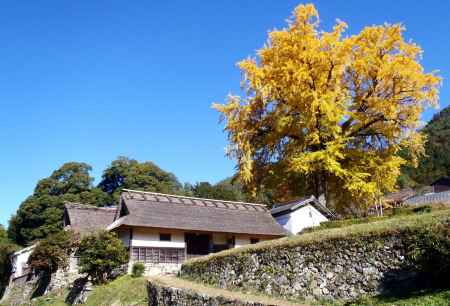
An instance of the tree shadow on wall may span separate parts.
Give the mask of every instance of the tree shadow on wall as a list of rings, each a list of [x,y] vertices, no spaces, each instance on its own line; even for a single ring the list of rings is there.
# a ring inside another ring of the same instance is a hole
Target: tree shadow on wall
[[[450,288],[450,278],[446,277],[436,277],[436,274],[413,268],[405,268],[403,269],[393,269],[385,273],[380,283],[379,292],[381,292],[380,297],[390,300],[390,298],[395,299],[419,296],[434,292],[438,292]]]
[[[448,295],[450,300],[450,293],[447,293],[448,288],[450,288],[450,281],[448,277],[444,280],[435,278],[435,275],[413,268],[406,268],[402,269],[395,269],[385,272],[378,288],[380,294],[371,298],[370,306],[373,303],[380,303],[384,305],[384,303],[399,303],[402,299],[419,298],[422,296],[438,293],[445,291],[445,295]],[[350,305],[368,305],[364,296],[359,299],[347,302],[343,305],[349,306]]]
[[[31,299],[44,295],[45,293],[46,292],[51,280],[51,274],[46,272],[42,272],[37,276],[37,280],[36,284],[37,284],[36,288],[33,292],[31,296]]]
[[[88,278],[86,277],[82,277],[75,280],[71,289],[69,293],[66,298],[65,302],[69,305],[71,305],[85,302],[86,294],[86,287],[88,282]]]

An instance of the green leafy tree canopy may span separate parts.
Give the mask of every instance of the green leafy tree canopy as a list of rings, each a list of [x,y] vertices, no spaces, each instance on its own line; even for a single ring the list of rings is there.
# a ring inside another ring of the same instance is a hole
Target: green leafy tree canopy
[[[122,189],[135,189],[145,191],[157,192],[175,194],[179,194],[183,192],[182,186],[174,174],[163,170],[153,163],[148,161],[144,162],[139,162],[136,160],[125,157],[119,157],[118,159],[113,161],[107,169],[103,172],[102,179],[99,185],[101,189],[114,197],[116,203],[117,203]]]
[[[450,105],[442,110],[432,118],[422,130],[422,134],[426,136],[427,140],[425,146],[425,155],[420,160],[417,168],[406,166],[402,168],[402,174],[399,179],[399,183],[400,187],[419,187],[428,185],[437,179],[441,177],[450,175]]]
[[[15,216],[11,218],[8,229],[8,235],[12,240],[21,245],[27,245],[38,239],[42,239],[53,233],[62,230],[64,202],[68,201],[73,202],[79,202],[99,206],[104,206],[112,202],[111,197],[100,189],[92,186],[93,179],[90,175],[91,167],[85,163],[69,162],[53,172],[49,177],[43,179],[38,182],[33,194],[26,199],[20,206]]]
[[[114,270],[120,267],[124,264],[128,262],[128,252],[121,240],[113,233],[105,231],[100,231],[100,232],[87,236],[85,236],[81,241],[77,253],[80,258],[80,272],[88,274],[94,283],[105,283],[109,278]]]
[[[56,272],[59,269],[67,267],[70,255],[76,246],[76,239],[73,233],[69,231],[60,231],[50,235],[45,239],[41,240],[31,254],[29,258],[28,262],[35,273],[43,272],[49,274]]]
[[[9,258],[9,255],[15,251],[17,247],[13,242],[8,239],[7,233],[4,227],[0,224],[0,296],[2,296],[5,288],[8,284],[8,282],[11,270],[11,266]]]

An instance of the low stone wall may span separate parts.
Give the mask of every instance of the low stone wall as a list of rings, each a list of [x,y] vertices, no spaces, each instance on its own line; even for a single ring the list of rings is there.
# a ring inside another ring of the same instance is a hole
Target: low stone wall
[[[229,305],[246,306],[263,306],[270,305],[257,302],[250,302],[227,298],[222,296],[215,296],[197,292],[189,289],[172,287],[154,282],[149,282],[148,286],[149,306],[178,306],[176,305],[202,306],[206,305],[213,306]]]
[[[160,275],[175,275],[179,272],[181,268],[181,264],[169,263],[146,263],[144,264],[145,268],[145,275],[149,276]],[[130,264],[128,273],[130,274],[132,270],[132,265],[134,264]]]
[[[259,247],[250,247],[242,252],[231,252],[226,255],[213,256],[209,258],[185,263],[182,267],[180,277],[206,283],[223,288],[251,290],[261,292],[270,295],[296,299],[300,298],[311,299],[335,299],[350,300],[361,296],[387,293],[394,289],[398,289],[403,286],[407,287],[412,285],[416,275],[406,257],[406,233],[400,232],[386,234],[372,234],[363,236],[331,238],[323,240],[304,242],[300,244],[289,244]]]
[[[10,281],[10,282],[0,302],[12,306],[22,305],[28,302],[34,297],[41,296],[50,292],[64,288],[72,288],[73,284],[84,276],[78,273],[78,271],[58,270],[49,277],[39,276],[32,274],[20,281]]]

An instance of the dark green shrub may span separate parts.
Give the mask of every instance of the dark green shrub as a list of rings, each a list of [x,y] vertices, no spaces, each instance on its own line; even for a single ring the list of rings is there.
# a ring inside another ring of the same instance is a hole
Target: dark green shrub
[[[45,239],[41,240],[30,255],[28,262],[35,273],[46,272],[44,273],[51,274],[61,268],[65,268],[68,264],[68,260],[76,245],[73,233],[69,231],[61,231],[50,235]]]
[[[128,261],[128,253],[122,241],[113,233],[105,231],[99,231],[101,232],[84,237],[81,241],[77,253],[80,258],[80,273],[86,273],[90,276],[93,283],[105,283],[111,276],[114,270],[119,268]]]
[[[422,229],[417,232],[412,234],[409,242],[407,255],[422,275],[423,280],[429,285],[443,287],[450,287],[450,223],[446,223],[442,224],[438,224],[426,229]]]
[[[2,225],[0,225],[0,297],[2,296],[5,288],[8,284],[9,279],[11,271],[11,264],[9,256],[16,250],[17,250],[17,246],[8,239],[6,231]]]
[[[409,215],[413,214],[414,213],[412,209],[408,207],[397,207],[392,209],[392,215],[396,216]]]
[[[424,213],[428,213],[432,211],[432,207],[429,205],[425,205],[423,206],[415,207],[412,211],[415,213],[419,213],[417,214]]]
[[[143,276],[144,272],[145,272],[145,268],[144,264],[140,262],[137,262],[133,264],[132,269],[132,276],[135,277],[139,277]]]

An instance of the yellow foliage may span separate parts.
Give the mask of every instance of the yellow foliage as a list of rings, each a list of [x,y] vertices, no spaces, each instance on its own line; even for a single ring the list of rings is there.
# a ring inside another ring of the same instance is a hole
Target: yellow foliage
[[[278,176],[281,182],[286,182],[281,178],[294,174],[302,176],[315,193],[325,192],[327,197],[339,202],[341,198],[350,197],[355,202],[374,199],[384,192],[394,190],[400,166],[406,162],[396,154],[401,150],[410,150],[413,164],[423,152],[424,138],[418,132],[420,116],[426,106],[438,106],[438,89],[441,79],[433,73],[426,73],[419,62],[422,52],[419,46],[403,39],[404,26],[397,24],[365,27],[358,35],[342,36],[347,25],[339,20],[330,32],[319,30],[319,14],[312,4],[298,6],[285,29],[272,31],[265,46],[257,52],[257,57],[243,60],[238,65],[243,74],[243,86],[246,93],[245,97],[230,96],[226,104],[214,104],[215,108],[221,112],[225,121],[230,143],[229,155],[237,160],[239,173],[243,181],[250,185],[260,182],[266,176]]]

